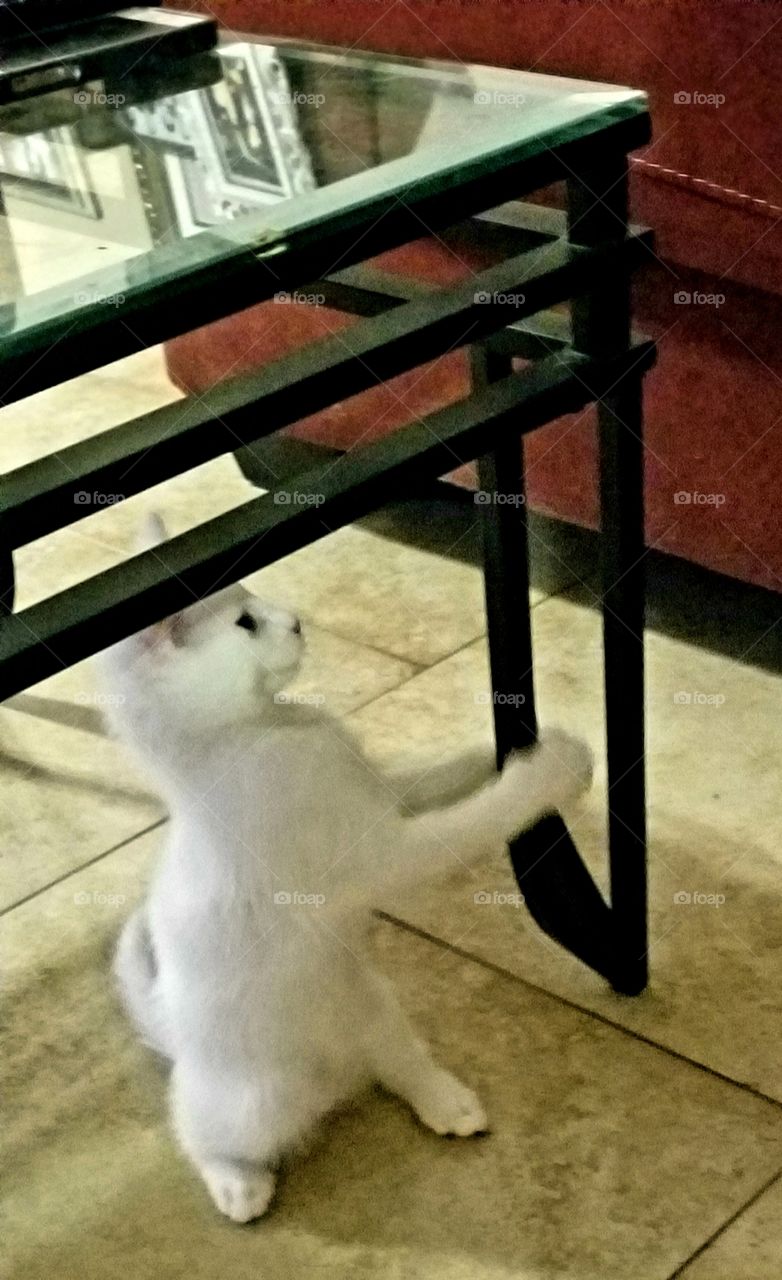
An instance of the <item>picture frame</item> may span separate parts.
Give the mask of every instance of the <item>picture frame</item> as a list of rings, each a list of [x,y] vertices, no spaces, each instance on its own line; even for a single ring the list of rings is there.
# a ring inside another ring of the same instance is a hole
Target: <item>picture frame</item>
[[[316,187],[312,166],[298,127],[295,106],[283,64],[274,47],[240,42],[222,46],[218,52],[226,72],[219,84],[147,105],[127,107],[125,115],[140,146],[141,163],[145,144],[160,151],[179,234],[189,236],[267,207]]]
[[[63,126],[44,131],[38,134],[20,135],[0,133],[0,184],[6,197],[16,194],[28,202],[97,221],[103,217],[101,202],[92,186],[88,167],[69,127]]]

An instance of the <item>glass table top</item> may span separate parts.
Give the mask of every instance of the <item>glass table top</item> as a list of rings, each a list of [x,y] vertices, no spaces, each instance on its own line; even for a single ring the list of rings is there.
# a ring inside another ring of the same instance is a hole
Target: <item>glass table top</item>
[[[420,190],[452,190],[466,173],[529,157],[647,110],[644,93],[627,88],[457,63],[411,60],[267,39],[225,37],[215,53],[144,75],[139,67],[125,77],[47,94],[0,110],[0,352],[64,319],[78,323],[81,312],[122,307],[130,298],[252,249],[271,261],[295,242],[296,233],[349,217],[357,237],[378,218],[390,197],[414,208]]]

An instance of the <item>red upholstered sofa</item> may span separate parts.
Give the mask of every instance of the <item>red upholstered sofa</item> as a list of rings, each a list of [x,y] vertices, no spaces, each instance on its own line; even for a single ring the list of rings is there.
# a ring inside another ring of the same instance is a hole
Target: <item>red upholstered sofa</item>
[[[644,87],[650,95],[655,140],[632,160],[632,217],[656,228],[659,262],[642,272],[635,286],[636,325],[659,341],[659,363],[647,380],[646,541],[662,550],[752,583],[782,591],[782,353],[782,188],[778,102],[782,41],[778,5],[734,0],[689,3],[570,0],[533,3],[522,0],[210,0],[208,7],[235,31],[268,32],[398,53],[492,63]],[[353,321],[333,311],[292,306],[270,317],[270,303],[173,341],[168,348],[169,369],[179,385],[196,391],[243,367],[260,365],[315,335]],[[297,425],[295,433],[341,448],[371,438],[467,392],[465,355],[457,353],[422,374],[420,370]],[[545,427],[526,441],[529,497],[534,508],[582,525],[597,525],[596,450],[591,413]],[[387,256],[385,267],[442,283],[461,270],[453,257],[431,238]],[[680,293],[723,296],[720,305],[676,302]],[[679,494],[721,496],[715,501],[676,501]]]

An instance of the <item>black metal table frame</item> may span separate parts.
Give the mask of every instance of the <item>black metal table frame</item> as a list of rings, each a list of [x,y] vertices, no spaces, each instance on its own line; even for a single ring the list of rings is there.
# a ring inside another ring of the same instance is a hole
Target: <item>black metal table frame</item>
[[[498,758],[535,741],[536,725],[528,586],[528,548],[521,436],[560,416],[596,402],[600,441],[602,579],[609,812],[610,906],[594,883],[560,815],[546,818],[510,848],[514,871],[528,908],[541,928],[625,994],[638,994],[647,983],[646,862],[644,770],[642,379],[654,360],[653,344],[631,338],[629,288],[631,269],[649,250],[650,235],[627,226],[627,152],[648,140],[648,117],[636,114],[527,161],[477,173],[451,192],[417,190],[414,199],[395,199],[360,237],[345,228],[310,236],[268,270],[264,245],[223,267],[194,271],[186,282],[186,325],[181,292],[151,288],[118,318],[48,332],[35,359],[6,342],[2,364],[6,403],[152,344],[268,297],[281,288],[323,293],[329,304],[365,317],[346,333],[312,344],[267,367],[153,412],[8,473],[0,488],[0,700],[371,512],[421,479],[443,475],[460,459],[479,457],[480,487],[500,496],[483,507],[486,598]],[[221,454],[248,449],[284,426],[460,346],[469,346],[473,373],[472,395],[331,464],[288,479],[284,485],[145,553],[20,612],[13,612],[13,551],[84,516],[73,495],[81,490],[134,494]],[[433,290],[354,264],[421,235],[467,219],[473,234],[505,247],[507,260],[457,285]],[[566,215],[531,205],[495,206],[562,178],[568,186]],[[570,318],[546,308],[568,301]],[[326,275],[341,254],[343,270]],[[531,362],[514,372],[518,355]]]

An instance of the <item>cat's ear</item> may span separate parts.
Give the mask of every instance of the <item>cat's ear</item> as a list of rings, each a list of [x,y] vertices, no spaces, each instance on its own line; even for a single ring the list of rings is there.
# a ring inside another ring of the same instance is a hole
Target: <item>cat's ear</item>
[[[184,613],[174,614],[147,628],[137,637],[146,649],[157,649],[168,645],[181,646],[184,641]],[[157,512],[149,512],[145,517],[135,539],[136,554],[151,550],[165,542],[169,536],[162,516]]]
[[[138,532],[135,542],[135,551],[140,553],[154,548],[167,540],[168,536],[165,524],[160,514],[156,512],[151,512],[146,515]]]
[[[165,651],[168,647],[182,648],[186,642],[188,628],[185,614],[180,612],[163,619],[142,631],[137,637],[144,649]]]

